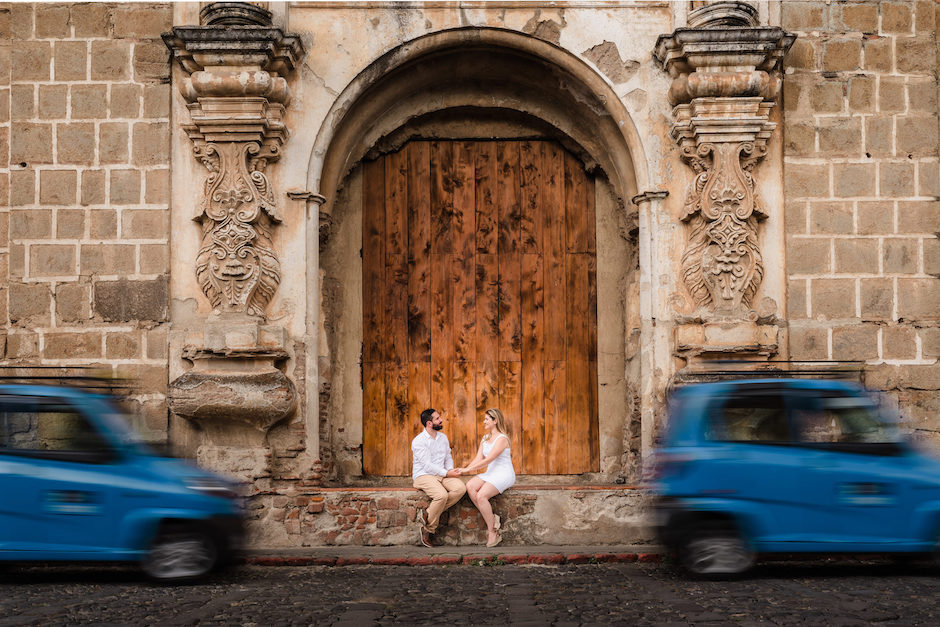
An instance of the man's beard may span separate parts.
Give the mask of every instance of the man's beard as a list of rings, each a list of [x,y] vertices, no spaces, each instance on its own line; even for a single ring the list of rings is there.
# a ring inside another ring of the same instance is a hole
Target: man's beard
[[[442,424],[438,425],[432,424],[432,428],[437,431],[441,431],[443,429],[443,425]]]

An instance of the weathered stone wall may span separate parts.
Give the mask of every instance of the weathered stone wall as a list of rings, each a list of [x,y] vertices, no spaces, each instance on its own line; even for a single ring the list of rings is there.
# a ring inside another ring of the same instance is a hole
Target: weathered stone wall
[[[909,428],[940,446],[940,365],[936,362],[940,352],[940,241],[940,167],[938,163],[937,5],[931,2],[813,2],[783,3],[782,27],[800,35],[786,59],[784,102],[785,182],[787,225],[788,316],[790,320],[790,354],[793,359],[861,360],[867,363],[866,383],[896,396]]]
[[[384,545],[414,544],[418,537],[417,512],[430,504],[425,495],[411,488],[323,488],[304,494],[263,494],[252,500],[248,518],[248,526],[258,546]],[[517,486],[491,500],[494,510],[500,515],[504,542],[509,545],[547,544],[574,545],[650,543],[654,540],[647,517],[649,498],[642,490],[619,486],[588,486],[570,489]],[[466,497],[442,515],[442,524],[434,541],[442,545],[483,545],[486,540],[486,526],[476,507]]]
[[[169,149],[169,54],[158,35],[172,25],[170,5],[110,4],[45,4],[7,3],[0,5],[0,238],[0,315],[5,326],[4,364],[98,365],[115,375],[136,380],[137,427],[150,439],[165,440],[168,417],[164,398],[167,374],[167,321]]]

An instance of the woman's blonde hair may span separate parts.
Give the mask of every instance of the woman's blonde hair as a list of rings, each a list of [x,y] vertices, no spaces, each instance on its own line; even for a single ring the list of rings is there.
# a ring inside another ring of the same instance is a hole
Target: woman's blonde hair
[[[506,421],[501,411],[497,408],[490,408],[485,411],[485,415],[496,421],[496,427],[499,432],[508,436],[508,430],[506,426]],[[488,438],[490,434],[486,434],[485,438]]]

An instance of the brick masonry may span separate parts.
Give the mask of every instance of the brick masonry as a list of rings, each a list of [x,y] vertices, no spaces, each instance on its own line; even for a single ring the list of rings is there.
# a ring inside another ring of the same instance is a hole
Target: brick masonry
[[[135,426],[151,439],[164,440],[168,429],[165,396],[167,372],[166,337],[168,293],[170,97],[169,54],[159,36],[173,25],[170,4],[132,5],[119,3],[47,4],[5,3],[0,4],[0,183],[0,271],[6,279],[0,287],[0,318],[5,324],[4,363],[98,366],[116,376],[134,376],[140,384],[132,400],[140,423]]]
[[[938,160],[938,99],[936,27],[939,6],[927,0],[907,2],[803,2],[782,4],[782,27],[799,35],[785,62],[784,114],[785,179],[790,357],[794,359],[861,360],[869,364],[867,381],[885,390],[900,403],[902,414],[916,432],[940,444],[940,428],[934,406],[914,390],[936,390],[938,352],[934,340],[940,318],[940,281],[937,270],[937,235],[940,229],[940,164]],[[918,371],[933,372],[928,382]]]

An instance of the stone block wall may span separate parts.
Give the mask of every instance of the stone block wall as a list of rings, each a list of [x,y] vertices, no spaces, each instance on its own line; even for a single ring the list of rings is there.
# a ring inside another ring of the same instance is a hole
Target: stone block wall
[[[940,386],[940,241],[940,165],[938,161],[937,5],[929,0],[782,3],[782,27],[799,35],[785,62],[784,121],[789,338],[791,359],[832,360],[860,360],[867,363],[866,382],[896,397],[909,428],[940,446],[939,390]]]
[[[57,4],[4,3],[0,5],[0,249],[0,322],[3,326],[2,358],[4,364],[87,365],[136,381],[134,400],[139,429],[152,439],[166,438],[167,320],[168,287],[170,106],[169,53],[159,36],[173,25],[171,6],[111,3]]]

